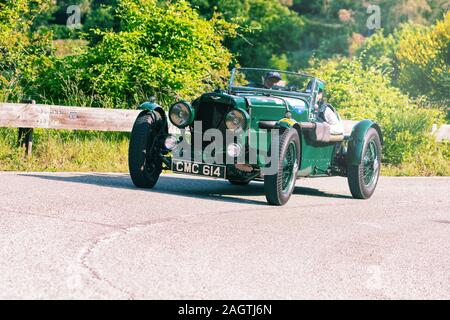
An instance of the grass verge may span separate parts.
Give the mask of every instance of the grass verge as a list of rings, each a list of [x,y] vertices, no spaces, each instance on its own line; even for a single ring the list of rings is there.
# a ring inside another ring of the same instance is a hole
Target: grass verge
[[[128,172],[128,166],[127,162],[128,140],[129,134],[119,133],[81,132],[45,130],[35,129],[33,145],[33,155],[29,158],[24,158],[24,151],[17,147],[17,130],[9,129],[0,129],[0,171],[47,171],[54,172],[58,171],[81,172]]]
[[[128,172],[128,151],[129,133],[123,133],[76,131],[65,131],[34,129],[33,155],[29,158],[24,158],[24,151],[17,147],[17,129],[10,129],[0,128],[0,171],[69,172]],[[445,157],[439,156],[418,157],[415,161],[411,161],[397,166],[383,165],[382,174],[386,176],[450,176],[450,164],[448,153]]]

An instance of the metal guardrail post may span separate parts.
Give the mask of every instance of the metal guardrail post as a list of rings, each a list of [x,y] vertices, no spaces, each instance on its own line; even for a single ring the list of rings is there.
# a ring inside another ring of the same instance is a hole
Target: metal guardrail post
[[[18,131],[18,146],[25,149],[25,156],[29,158],[32,154],[33,136],[33,128],[19,128]],[[37,101],[33,100],[24,100],[20,103],[25,103],[35,105]]]

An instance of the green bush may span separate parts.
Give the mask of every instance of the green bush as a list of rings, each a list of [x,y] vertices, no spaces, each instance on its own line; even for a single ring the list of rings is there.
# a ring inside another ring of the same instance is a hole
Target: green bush
[[[238,61],[242,66],[249,67],[274,67],[270,64],[272,56],[280,56],[289,52],[297,50],[301,48],[301,40],[305,35],[305,19],[301,16],[276,0],[190,0],[193,6],[197,7],[200,13],[209,18],[213,16],[215,12],[220,12],[226,20],[235,23],[238,27],[239,37],[226,38],[226,45],[235,55]]]
[[[425,97],[430,103],[443,109],[449,105],[450,101],[450,15],[449,12],[442,21],[438,21],[436,25],[427,27],[413,24],[404,24],[392,34],[384,36],[382,30],[369,37],[358,51],[359,58],[365,66],[375,67],[382,70],[391,76],[393,84],[412,97],[416,98]]]
[[[436,25],[421,32],[412,32],[401,38],[396,55],[399,63],[399,74],[398,85],[412,96],[416,97],[421,95],[428,96],[432,101],[448,106],[450,103],[450,11],[442,21],[438,21]]]
[[[365,67],[374,67],[391,76],[391,78],[396,79],[398,72],[396,56],[396,53],[399,41],[397,36],[398,32],[385,36],[382,29],[381,29],[366,39],[362,46],[357,50],[356,54]]]
[[[35,90],[35,82],[39,75],[40,70],[45,69],[50,62],[48,56],[52,55],[53,49],[50,34],[44,34],[30,31],[33,18],[39,11],[45,9],[48,3],[44,0],[36,0],[32,1],[26,0],[10,0],[0,3],[0,101],[18,101],[31,95]]]
[[[120,22],[119,32],[96,30],[99,40],[79,54],[55,60],[54,65],[42,74],[40,92],[45,94],[47,100],[56,101],[64,97],[68,82],[77,88],[77,93],[91,98],[93,106],[116,108],[125,107],[130,108],[152,97],[156,97],[158,102],[166,106],[173,101],[181,98],[190,99],[202,92],[211,90],[218,86],[223,85],[229,74],[228,66],[232,57],[230,53],[222,44],[223,36],[234,32],[234,26],[216,17],[208,21],[202,18],[184,1],[163,3],[156,0],[120,0],[116,15]]]

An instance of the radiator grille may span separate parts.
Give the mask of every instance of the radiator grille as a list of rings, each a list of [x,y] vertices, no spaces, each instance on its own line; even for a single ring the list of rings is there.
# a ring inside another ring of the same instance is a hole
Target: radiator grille
[[[224,134],[226,129],[225,122],[225,118],[226,114],[232,110],[232,107],[228,105],[219,103],[203,102],[198,108],[196,113],[196,117],[195,121],[202,121],[202,133],[211,128],[215,128],[221,130]]]
[[[220,130],[222,133],[222,135],[225,144],[225,135],[226,131],[225,118],[228,112],[232,110],[232,107],[228,105],[220,103],[206,102],[202,102],[198,108],[196,113],[196,117],[195,121],[200,121],[202,124],[202,138],[207,130],[212,128]],[[212,143],[209,141],[203,141],[202,146],[202,150],[203,150]],[[221,146],[216,146],[216,151],[222,150],[226,149],[224,145],[219,145]]]

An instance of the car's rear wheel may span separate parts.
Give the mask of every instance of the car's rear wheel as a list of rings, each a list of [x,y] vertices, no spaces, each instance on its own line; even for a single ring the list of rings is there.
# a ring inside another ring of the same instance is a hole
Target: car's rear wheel
[[[278,167],[275,174],[271,175],[264,175],[264,185],[266,197],[269,204],[280,206],[286,204],[290,198],[295,187],[300,160],[300,139],[297,130],[294,129],[284,130],[280,138],[279,155]]]
[[[379,178],[381,166],[381,140],[378,131],[372,127],[365,135],[362,151],[361,163],[357,165],[350,164],[348,167],[348,183],[353,197],[357,199],[369,199],[373,194],[376,188]]]
[[[160,148],[158,144],[158,139],[162,129],[166,120],[157,112],[152,111],[143,113],[136,120],[132,130],[129,147],[129,169],[131,178],[135,186],[141,188],[153,188],[157,182],[162,171],[162,162],[160,154]]]

